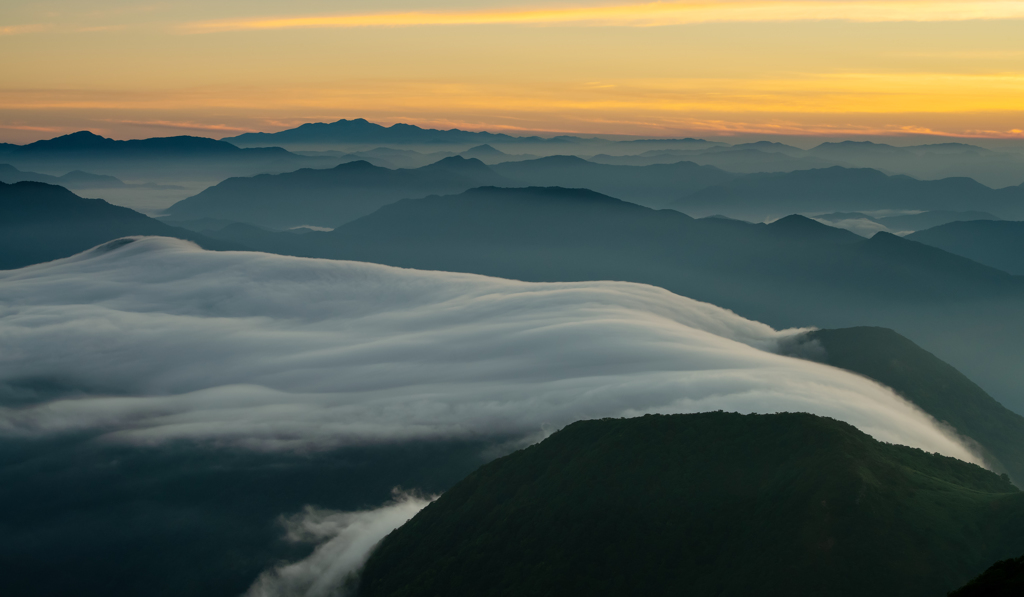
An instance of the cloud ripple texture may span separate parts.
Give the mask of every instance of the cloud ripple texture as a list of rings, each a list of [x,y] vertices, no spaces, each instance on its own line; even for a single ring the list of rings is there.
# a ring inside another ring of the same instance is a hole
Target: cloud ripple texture
[[[186,241],[148,237],[115,241],[70,258],[0,274],[0,438],[34,438],[89,433],[102,441],[144,446],[182,440],[263,451],[321,449],[409,440],[494,437],[530,442],[578,419],[719,410],[760,413],[801,411],[843,419],[878,439],[981,463],[969,449],[924,413],[880,384],[822,364],[775,354],[779,346],[802,330],[778,331],[715,306],[681,297],[656,287],[622,282],[530,283],[456,273],[411,270],[364,263],[296,258],[248,252],[207,252]]]

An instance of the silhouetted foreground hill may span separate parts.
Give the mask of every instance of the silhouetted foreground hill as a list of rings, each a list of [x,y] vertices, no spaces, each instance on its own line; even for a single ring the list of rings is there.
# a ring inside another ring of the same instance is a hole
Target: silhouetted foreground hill
[[[62,187],[37,182],[23,182],[8,184],[0,182],[0,269],[10,269],[71,256],[105,242],[124,236],[143,235],[166,236],[190,240],[208,249],[223,250],[240,247],[227,242],[207,238],[200,234],[167,225],[127,208],[112,205],[100,199],[84,199]]]
[[[1024,280],[943,251],[885,233],[868,239],[797,216],[765,225],[718,218],[697,220],[673,210],[657,211],[584,190],[482,188],[458,195],[399,201],[330,232],[304,234],[294,255],[374,262],[403,267],[468,272],[529,281],[620,280],[652,284],[686,296],[732,309],[744,316],[779,327],[812,325],[827,328],[874,324],[895,329],[957,367],[1010,407],[1023,408],[1019,393],[1024,374],[1016,364],[1024,360]],[[258,250],[275,250],[258,239],[231,238]]]
[[[959,433],[979,442],[984,448],[990,467],[999,472],[1006,472],[1018,486],[1024,486],[1024,417],[1010,411],[956,369],[892,330],[874,327],[854,328],[812,331],[806,338],[818,343],[824,352],[803,355],[864,375],[893,389],[936,419],[948,423]],[[802,347],[813,351],[813,347]]]
[[[996,560],[1024,549],[1024,496],[997,475],[954,459],[879,442],[847,424],[806,414],[750,415],[709,413],[578,422],[538,444],[483,466],[391,534],[371,556],[362,574],[360,592],[364,597],[458,595],[814,595],[938,596],[960,585]]]
[[[906,238],[939,248],[1017,275],[1024,275],[1024,222],[1020,221],[980,221],[954,222],[913,233]]]
[[[948,597],[1018,597],[1024,594],[1024,556],[1013,559],[1004,560],[996,563],[979,576],[963,587],[950,593]]]

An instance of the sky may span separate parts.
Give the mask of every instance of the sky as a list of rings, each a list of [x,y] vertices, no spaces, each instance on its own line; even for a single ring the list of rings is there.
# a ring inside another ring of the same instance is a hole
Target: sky
[[[224,137],[248,131],[277,131],[306,122],[360,117],[384,124],[403,122],[432,127],[477,130],[652,136],[755,137],[794,136],[866,138],[932,135],[969,138],[1024,139],[1024,0],[807,0],[569,1],[453,0],[296,0],[287,3],[262,0],[144,2],[121,0],[4,0],[0,10],[0,142],[22,143],[84,129],[120,139],[185,134]]]

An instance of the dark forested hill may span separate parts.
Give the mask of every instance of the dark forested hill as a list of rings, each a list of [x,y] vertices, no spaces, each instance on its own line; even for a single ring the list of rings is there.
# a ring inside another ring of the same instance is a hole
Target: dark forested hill
[[[166,236],[191,240],[208,249],[229,249],[239,247],[228,242],[206,238],[200,234],[167,225],[127,208],[112,205],[100,199],[83,199],[63,187],[35,182],[23,182],[8,184],[0,182],[0,269],[10,269],[70,256],[116,238],[137,235]]]
[[[992,562],[1024,550],[1024,496],[1000,476],[957,460],[877,441],[845,423],[804,414],[742,415],[722,412],[579,422],[564,428],[541,443],[483,466],[386,538],[370,558],[362,573],[360,592],[363,597],[457,595],[733,595],[940,596],[987,568]]]

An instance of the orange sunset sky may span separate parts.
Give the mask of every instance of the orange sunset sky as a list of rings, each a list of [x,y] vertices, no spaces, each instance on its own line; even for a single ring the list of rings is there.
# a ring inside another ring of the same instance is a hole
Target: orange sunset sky
[[[973,138],[1024,139],[1024,1],[725,0],[684,2],[445,0],[424,3],[410,0],[294,0],[288,3],[251,0],[140,2],[121,0],[4,0],[0,10],[0,142],[22,143],[84,129],[120,139],[185,134],[224,137],[247,131],[276,131],[305,122],[361,117],[385,124],[402,121],[431,127],[590,134],[736,136],[806,135],[816,138],[932,135]]]

